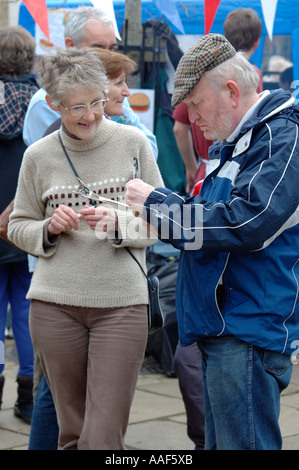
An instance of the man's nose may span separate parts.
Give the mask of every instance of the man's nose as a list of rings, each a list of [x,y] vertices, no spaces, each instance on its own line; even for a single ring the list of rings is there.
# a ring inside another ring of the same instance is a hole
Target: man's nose
[[[199,120],[200,115],[199,115],[198,111],[194,105],[190,104],[189,106],[188,104],[188,115],[190,122],[194,123],[198,118]]]

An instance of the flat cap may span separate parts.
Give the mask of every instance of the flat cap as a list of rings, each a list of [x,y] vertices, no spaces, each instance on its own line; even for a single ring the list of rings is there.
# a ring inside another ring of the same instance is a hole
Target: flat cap
[[[229,41],[221,34],[213,34],[211,33],[204,36],[199,40],[184,54],[179,63],[174,76],[174,88],[172,96],[172,106],[176,106],[187,97],[205,72],[214,68],[232,57],[236,54],[236,51]]]

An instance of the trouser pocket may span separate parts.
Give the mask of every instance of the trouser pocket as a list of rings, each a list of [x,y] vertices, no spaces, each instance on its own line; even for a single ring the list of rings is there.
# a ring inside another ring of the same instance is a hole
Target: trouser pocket
[[[292,371],[292,364],[290,356],[286,355],[273,351],[265,350],[264,352],[263,363],[265,371],[272,375],[276,380],[278,384],[281,393],[288,385],[291,379]]]

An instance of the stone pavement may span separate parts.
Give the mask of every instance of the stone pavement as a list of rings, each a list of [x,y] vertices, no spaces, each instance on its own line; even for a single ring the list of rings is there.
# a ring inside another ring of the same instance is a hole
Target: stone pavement
[[[125,442],[127,450],[167,450],[171,451],[182,450],[191,450],[195,447],[186,434],[186,414],[176,378],[168,378],[152,358],[146,358],[138,380],[137,388],[131,412],[130,421]],[[17,373],[17,365],[14,340],[6,340],[6,361],[4,373],[6,379],[4,388],[2,408],[0,412],[0,450],[26,450],[29,440],[30,426],[14,416],[13,408],[17,395],[17,385],[15,381]],[[281,416],[280,420],[283,439],[283,450],[299,450],[299,364],[294,365],[292,381],[287,390],[283,393],[281,401]]]

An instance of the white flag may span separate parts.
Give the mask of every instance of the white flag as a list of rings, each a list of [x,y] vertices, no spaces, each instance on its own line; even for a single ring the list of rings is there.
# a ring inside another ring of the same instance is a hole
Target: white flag
[[[266,27],[270,39],[272,42],[273,27],[275,18],[277,3],[278,0],[261,0],[261,3],[263,14],[264,19]]]
[[[170,22],[180,30],[182,34],[184,34],[184,30],[183,26],[177,7],[175,3],[175,0],[168,0],[167,2],[164,0],[162,3],[162,0],[153,0],[153,2],[156,6]]]
[[[112,0],[91,0],[91,3],[97,8],[99,8],[105,12],[109,18],[113,21],[114,25],[115,35],[120,41],[121,39],[116,21],[114,9]]]

